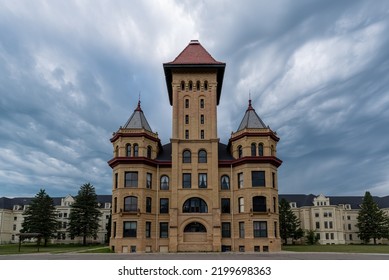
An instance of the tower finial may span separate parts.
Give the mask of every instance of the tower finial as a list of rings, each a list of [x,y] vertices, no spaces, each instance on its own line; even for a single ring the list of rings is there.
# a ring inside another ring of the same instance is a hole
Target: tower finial
[[[253,109],[252,106],[251,94],[251,90],[249,90],[249,105],[247,110],[252,110]]]
[[[141,102],[140,97],[141,93],[139,91],[138,102],[137,109],[135,110],[140,111],[141,111],[141,104],[140,106]]]

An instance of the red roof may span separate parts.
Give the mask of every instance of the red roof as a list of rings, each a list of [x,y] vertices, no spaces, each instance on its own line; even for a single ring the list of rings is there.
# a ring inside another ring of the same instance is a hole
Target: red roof
[[[206,50],[199,42],[198,40],[191,40],[189,44],[172,62],[166,64],[225,64],[223,63],[215,60]]]

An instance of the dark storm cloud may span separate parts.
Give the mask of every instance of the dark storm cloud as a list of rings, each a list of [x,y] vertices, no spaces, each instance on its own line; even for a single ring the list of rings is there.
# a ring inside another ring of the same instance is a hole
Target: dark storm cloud
[[[250,91],[254,107],[265,123],[275,130],[281,138],[278,148],[278,156],[285,161],[279,172],[280,193],[323,193],[327,195],[344,194],[362,195],[367,188],[377,195],[386,195],[389,184],[387,172],[389,166],[388,133],[389,83],[387,76],[389,65],[388,28],[389,5],[384,1],[332,1],[116,1],[112,2],[34,1],[0,1],[0,196],[33,195],[42,187],[51,195],[75,194],[81,184],[90,181],[100,194],[111,193],[111,172],[106,162],[112,156],[111,133],[124,124],[135,108],[140,95],[143,110],[153,130],[158,131],[163,144],[168,142],[171,134],[171,108],[168,101],[162,63],[173,60],[192,39],[199,39],[202,44],[216,59],[227,63],[221,102],[218,109],[218,131],[222,142],[227,142],[231,132],[236,130],[247,107]]]

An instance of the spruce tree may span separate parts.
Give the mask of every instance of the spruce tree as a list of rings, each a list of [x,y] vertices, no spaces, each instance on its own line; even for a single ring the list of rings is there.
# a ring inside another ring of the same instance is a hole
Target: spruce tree
[[[32,199],[30,204],[28,208],[24,211],[23,215],[25,216],[22,225],[21,233],[39,233],[44,240],[44,246],[46,246],[49,239],[53,237],[56,231],[58,226],[57,219],[57,215],[53,200],[45,191],[44,189],[40,189],[37,195]]]
[[[388,238],[388,230],[389,226],[388,219],[383,211],[379,208],[378,204],[374,200],[369,191],[367,191],[363,199],[360,210],[358,214],[357,220],[358,220],[357,226],[359,230],[358,237],[365,243],[369,243],[372,238],[374,243],[376,245],[377,239],[384,238]]]
[[[85,183],[87,184],[82,185],[79,190],[74,202],[71,207],[69,218],[68,230],[71,237],[79,236],[83,237],[83,245],[86,245],[86,241],[88,237],[92,237],[96,238],[99,228],[99,218],[102,214],[99,209],[97,200],[97,196],[95,192],[95,188],[89,183]]]
[[[285,199],[281,199],[279,207],[280,234],[282,240],[283,239],[284,240],[284,244],[287,244],[287,239],[290,238],[295,239],[295,240],[300,238],[304,236],[304,232],[300,227],[300,222],[299,220],[293,212],[289,204]]]

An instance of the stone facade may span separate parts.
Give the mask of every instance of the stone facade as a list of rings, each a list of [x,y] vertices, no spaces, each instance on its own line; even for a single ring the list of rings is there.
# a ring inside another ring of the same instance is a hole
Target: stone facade
[[[192,41],[174,61],[164,64],[168,93],[173,115],[171,142],[162,146],[157,134],[152,131],[139,104],[125,125],[112,135],[111,141],[115,156],[108,162],[113,171],[112,192],[112,233],[110,245],[115,252],[124,253],[128,252],[247,251],[277,251],[281,249],[278,227],[278,192],[277,169],[283,162],[276,157],[276,146],[279,139],[274,131],[265,125],[252,107],[250,102],[237,131],[232,134],[228,144],[220,143],[217,133],[217,106],[220,100],[225,64],[217,61],[204,49],[198,41]]]

